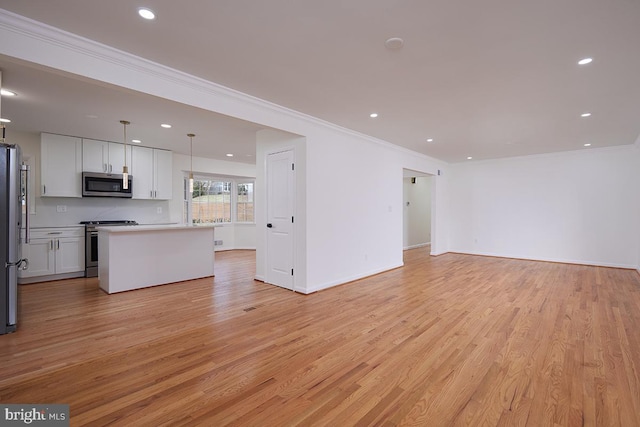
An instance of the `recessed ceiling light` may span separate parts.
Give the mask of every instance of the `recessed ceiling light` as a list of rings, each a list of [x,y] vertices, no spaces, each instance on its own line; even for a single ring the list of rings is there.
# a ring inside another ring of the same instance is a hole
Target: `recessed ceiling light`
[[[433,138],[429,138],[428,137],[427,142],[432,142],[435,140]]]
[[[402,48],[404,43],[404,39],[397,37],[393,37],[386,40],[385,43],[386,48],[390,50],[398,50]]]
[[[470,156],[469,157],[468,155],[467,160],[471,160],[474,158]]]
[[[233,157],[234,155],[230,153],[226,154],[227,157]]]
[[[93,119],[97,119],[98,117],[99,116],[92,114],[86,115],[87,118]]]
[[[370,116],[372,118],[376,118],[378,117],[378,113],[371,113]]]
[[[138,10],[138,14],[143,18],[148,20],[152,20],[155,19],[155,13],[151,10],[147,8],[139,8]]]
[[[578,64],[581,65],[585,65],[590,63],[594,60],[592,58],[588,57],[589,58],[584,58],[578,61]]]
[[[0,89],[0,95],[3,96],[7,96],[12,97],[17,95],[16,93],[6,89]]]
[[[586,143],[585,142],[584,147],[589,147],[592,145],[590,143]]]
[[[4,118],[0,118],[0,122],[5,123],[10,123],[11,121],[11,120]]]
[[[136,143],[141,143],[141,140],[137,139],[132,139],[131,142]]]
[[[172,125],[168,124],[161,124],[161,127],[166,128],[167,128],[167,129],[172,127]]]
[[[584,118],[592,116],[591,115],[591,113],[587,112],[583,113],[582,112],[581,117],[583,117]]]

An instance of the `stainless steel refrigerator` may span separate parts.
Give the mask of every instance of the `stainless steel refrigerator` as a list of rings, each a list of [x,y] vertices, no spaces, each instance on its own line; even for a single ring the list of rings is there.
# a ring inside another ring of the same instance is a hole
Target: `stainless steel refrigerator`
[[[18,294],[17,283],[18,269],[26,267],[27,261],[21,258],[20,234],[22,218],[22,201],[27,202],[28,198],[26,193],[27,183],[26,166],[21,165],[21,151],[19,146],[4,144],[4,128],[2,137],[0,141],[0,335],[16,331],[18,312]]]

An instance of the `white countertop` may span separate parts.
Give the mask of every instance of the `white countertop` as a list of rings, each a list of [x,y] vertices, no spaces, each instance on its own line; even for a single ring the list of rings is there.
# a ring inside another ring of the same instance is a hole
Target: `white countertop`
[[[207,229],[219,226],[215,224],[197,225],[173,224],[159,224],[157,225],[138,225],[116,226],[96,226],[97,230],[112,233],[130,233],[150,231],[159,231],[182,230],[188,230]]]

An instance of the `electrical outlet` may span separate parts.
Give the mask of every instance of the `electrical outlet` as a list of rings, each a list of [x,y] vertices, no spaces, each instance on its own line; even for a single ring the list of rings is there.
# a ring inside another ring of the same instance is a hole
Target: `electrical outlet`
[[[219,246],[223,245],[223,240],[214,240],[214,246]]]
[[[162,207],[157,207],[157,214],[162,214]]]
[[[60,213],[66,213],[67,211],[67,206],[65,205],[57,205],[56,208],[57,212]]]

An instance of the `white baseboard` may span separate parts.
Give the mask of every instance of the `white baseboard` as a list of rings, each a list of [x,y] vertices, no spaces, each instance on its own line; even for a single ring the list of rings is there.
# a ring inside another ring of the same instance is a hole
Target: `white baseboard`
[[[220,247],[216,249],[214,249],[214,252],[218,252],[236,250],[254,250],[255,252],[256,248],[254,247]]]
[[[317,285],[309,289],[303,290],[296,290],[296,291],[304,294],[308,294],[336,286],[341,285],[357,280],[371,276],[388,271],[401,267],[405,264],[400,263],[399,264],[391,265],[387,267],[379,269],[369,271],[362,274],[355,275],[343,278],[338,280]]]
[[[428,243],[424,243],[413,245],[408,246],[403,248],[403,250],[415,249],[418,248],[428,246],[432,243],[430,242],[426,242]]]
[[[445,251],[437,252],[432,250],[430,253],[431,256],[439,256],[444,254],[449,253],[449,251]]]
[[[629,269],[637,269],[637,266],[628,264],[612,263],[588,260],[582,260],[548,257],[534,257],[519,255],[494,253],[490,252],[474,251],[470,251],[450,250],[449,252],[454,253],[495,257],[501,258],[518,259],[536,261],[550,262],[570,264],[583,265]]]

